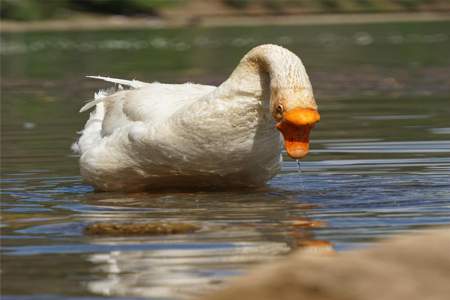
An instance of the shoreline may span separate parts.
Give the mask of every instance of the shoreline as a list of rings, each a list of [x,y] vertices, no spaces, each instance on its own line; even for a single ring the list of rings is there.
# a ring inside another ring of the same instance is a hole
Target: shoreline
[[[254,26],[290,26],[297,25],[301,26],[316,25],[351,24],[386,23],[423,22],[450,21],[450,14],[447,12],[418,12],[416,13],[345,13],[341,14],[269,15],[247,16],[205,16],[193,18],[173,18],[109,16],[85,16],[66,19],[54,20],[21,22],[17,21],[0,21],[0,32],[4,33],[46,31],[82,31],[105,30],[114,30],[170,28],[178,28],[187,26],[204,28],[213,27]]]

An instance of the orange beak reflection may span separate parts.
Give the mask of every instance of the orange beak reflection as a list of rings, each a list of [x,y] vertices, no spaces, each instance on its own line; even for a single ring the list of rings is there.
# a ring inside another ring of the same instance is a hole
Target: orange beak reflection
[[[280,130],[283,135],[286,150],[289,156],[295,159],[299,159],[307,155],[309,148],[309,135],[311,130],[320,119],[319,113],[313,109],[306,109],[297,108],[284,112],[283,119],[276,126],[278,130]]]

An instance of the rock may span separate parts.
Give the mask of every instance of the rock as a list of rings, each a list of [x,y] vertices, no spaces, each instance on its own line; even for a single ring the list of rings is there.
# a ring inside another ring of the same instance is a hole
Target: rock
[[[85,233],[89,235],[129,236],[130,235],[160,235],[177,234],[190,233],[196,231],[201,228],[195,225],[182,223],[161,223],[157,222],[155,223],[132,223],[128,224],[116,223],[96,223],[88,225],[85,229]]]
[[[303,299],[314,300],[349,300],[353,299],[364,300],[397,300],[401,299],[416,300],[430,299],[437,300],[447,300],[450,296],[450,228],[445,228],[415,232],[404,236],[394,237],[376,244],[367,249],[344,252],[333,255],[316,254],[306,251],[298,251],[289,256],[272,263],[258,267],[246,276],[231,281],[228,286],[224,289],[213,294],[206,295],[203,299],[216,300],[234,300],[238,299],[255,300],[299,300]]]

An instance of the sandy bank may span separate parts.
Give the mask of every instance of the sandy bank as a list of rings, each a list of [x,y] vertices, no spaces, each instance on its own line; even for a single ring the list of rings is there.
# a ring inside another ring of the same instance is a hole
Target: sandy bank
[[[450,227],[440,229],[421,231],[389,239],[379,243],[368,249],[351,251],[335,254],[313,254],[309,252],[297,252],[276,262],[255,269],[246,276],[233,281],[223,290],[203,298],[213,300],[234,300],[238,299],[255,300],[266,300],[270,299],[285,300],[299,300],[303,299],[314,300],[354,299],[365,300],[373,299],[394,300],[404,299],[413,300],[425,299],[444,300],[449,299],[450,291]]]
[[[391,22],[425,22],[450,20],[450,14],[447,12],[420,12],[416,13],[397,13],[345,14],[316,14],[294,15],[228,16],[206,16],[191,18],[187,17],[179,18],[152,18],[113,16],[85,16],[66,19],[56,20],[21,22],[15,21],[0,21],[0,32],[6,32],[41,31],[59,31],[70,30],[74,31],[85,30],[131,29],[156,28],[167,28],[188,26],[209,27],[235,26],[288,25],[310,25],[333,24],[382,23]]]

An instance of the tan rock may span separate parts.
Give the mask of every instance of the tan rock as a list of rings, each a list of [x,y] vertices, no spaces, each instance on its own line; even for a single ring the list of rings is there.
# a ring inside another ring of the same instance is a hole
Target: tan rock
[[[388,239],[364,250],[355,250],[331,255],[313,254],[307,251],[298,251],[276,262],[256,268],[246,276],[232,281],[226,288],[221,291],[208,295],[202,299],[219,300],[235,300],[239,299],[252,300],[264,300],[268,299],[287,300],[299,300],[303,299],[314,300],[354,299],[363,300],[400,300],[404,299],[413,300],[418,299],[448,300],[450,296],[450,228],[421,231]]]

